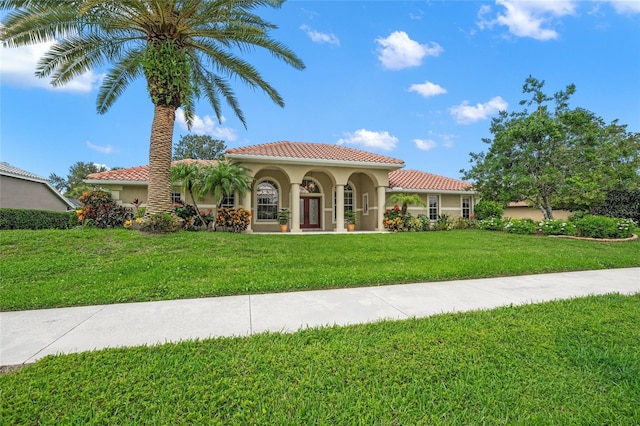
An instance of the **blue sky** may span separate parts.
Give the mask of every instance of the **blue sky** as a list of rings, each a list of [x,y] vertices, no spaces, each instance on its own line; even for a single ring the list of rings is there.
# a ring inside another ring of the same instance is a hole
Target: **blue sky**
[[[518,111],[524,80],[530,75],[545,81],[549,95],[572,83],[578,87],[570,106],[589,109],[609,122],[617,118],[631,131],[640,132],[640,0],[629,1],[310,1],[290,0],[277,10],[266,10],[261,15],[280,27],[271,36],[289,46],[302,58],[308,68],[298,72],[259,50],[245,56],[284,97],[286,108],[277,107],[265,95],[236,84],[235,90],[249,126],[246,130],[225,105],[223,123],[218,123],[210,106],[203,102],[197,105],[193,133],[206,134],[224,140],[229,148],[284,140],[338,144],[403,159],[407,168],[421,170],[459,179],[459,169],[469,167],[469,153],[488,149],[481,139],[489,136],[490,120],[502,109]],[[77,161],[88,161],[112,167],[129,167],[147,164],[152,108],[143,80],[135,81],[106,114],[97,115],[94,103],[103,70],[93,70],[68,86],[55,89],[33,75],[36,60],[46,49],[46,45],[22,49],[0,49],[0,160],[45,177],[52,173],[66,177],[69,167]],[[189,133],[178,113],[173,140]]]

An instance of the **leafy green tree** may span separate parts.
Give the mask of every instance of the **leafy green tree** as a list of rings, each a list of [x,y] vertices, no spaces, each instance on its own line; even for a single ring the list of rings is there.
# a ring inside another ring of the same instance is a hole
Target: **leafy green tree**
[[[523,93],[531,95],[530,99],[521,101],[519,105],[526,105],[522,111],[509,112],[503,111],[492,122],[490,129],[494,139],[486,138],[482,141],[490,145],[488,152],[470,153],[472,166],[469,170],[461,170],[464,179],[474,181],[474,186],[484,199],[506,204],[512,201],[527,201],[538,208],[546,219],[553,219],[552,209],[561,207],[581,209],[596,204],[605,197],[608,190],[619,185],[637,185],[639,161],[638,152],[638,134],[626,133],[626,126],[619,126],[616,121],[607,126],[602,119],[591,112],[583,109],[569,109],[569,99],[575,92],[575,85],[568,85],[565,90],[548,97],[543,91],[544,82],[528,76],[523,87]]]
[[[415,194],[397,193],[391,195],[390,200],[394,203],[401,205],[401,212],[403,216],[406,215],[407,211],[409,205],[415,205],[424,207],[426,205],[422,200],[419,195]]]
[[[64,178],[54,173],[51,173],[47,179],[50,184],[59,192],[62,194],[66,193],[69,189],[68,183],[67,179]]]
[[[221,140],[216,140],[207,135],[202,135],[188,134],[190,135],[181,136],[177,144],[174,145],[174,149],[173,160],[192,159],[215,160],[221,157],[227,149],[225,142]]]
[[[259,7],[279,7],[285,0],[94,0],[72,1],[48,0],[0,0],[0,10],[9,11],[0,27],[0,38],[7,47],[16,47],[57,40],[39,61],[36,72],[39,77],[50,77],[54,86],[63,85],[90,69],[110,65],[98,94],[97,111],[104,114],[133,80],[144,75],[154,110],[150,141],[147,215],[171,211],[171,188],[170,177],[172,142],[176,108],[183,107],[188,125],[192,124],[196,100],[205,97],[221,120],[221,96],[246,127],[246,122],[229,80],[236,79],[252,87],[261,89],[278,105],[283,106],[284,102],[276,90],[262,78],[258,70],[236,55],[256,47],[264,49],[275,57],[298,69],[304,69],[304,63],[287,47],[269,37],[269,31],[277,27],[252,12]]]
[[[90,162],[78,161],[69,167],[69,172],[66,179],[59,176],[54,173],[50,174],[48,181],[59,191],[63,193],[66,197],[73,198],[78,198],[86,191],[94,188],[84,183],[84,181],[89,174],[103,172],[109,170],[107,167]]]
[[[224,196],[228,196],[233,194],[237,191],[242,197],[250,190],[252,179],[250,175],[250,170],[229,160],[224,159],[219,161],[214,165],[201,168],[204,174],[202,178],[202,184],[200,188],[200,194],[205,196],[208,192],[213,195],[218,207],[221,205]]]

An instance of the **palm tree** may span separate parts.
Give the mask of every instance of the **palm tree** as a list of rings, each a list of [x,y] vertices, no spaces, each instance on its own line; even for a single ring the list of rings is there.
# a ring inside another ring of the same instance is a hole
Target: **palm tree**
[[[228,79],[238,79],[253,88],[261,88],[277,105],[284,106],[282,98],[254,67],[232,52],[246,52],[257,46],[297,69],[304,69],[304,63],[286,46],[270,38],[268,34],[275,26],[252,12],[259,7],[279,7],[285,0],[0,0],[0,10],[10,11],[0,26],[0,39],[8,48],[56,41],[39,61],[36,72],[38,77],[50,77],[54,86],[63,85],[92,68],[110,65],[98,94],[97,111],[102,114],[106,112],[134,79],[144,76],[154,109],[150,140],[147,215],[171,211],[171,190],[170,177],[172,142],[176,108],[183,107],[188,124],[193,121],[195,101],[203,96],[211,104],[217,117],[221,121],[221,97],[225,100],[246,128],[246,121]]]
[[[398,193],[391,195],[390,199],[393,203],[401,204],[401,212],[403,216],[407,214],[408,205],[412,204],[424,207],[426,204],[422,200],[419,195],[415,194]]]
[[[171,183],[181,182],[183,192],[188,192],[191,197],[192,201],[201,224],[205,224],[198,208],[194,192],[199,192],[203,183],[202,179],[203,175],[200,164],[196,162],[179,162],[171,167]]]
[[[200,194],[204,195],[208,193],[212,194],[217,203],[217,207],[220,207],[224,196],[228,196],[233,194],[237,191],[240,196],[243,196],[250,190],[252,179],[250,175],[250,170],[227,159],[220,160],[214,165],[203,168],[202,186],[200,188]]]

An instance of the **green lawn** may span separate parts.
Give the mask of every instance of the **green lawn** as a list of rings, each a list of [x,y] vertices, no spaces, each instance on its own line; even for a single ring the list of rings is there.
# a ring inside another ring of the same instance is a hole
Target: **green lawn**
[[[197,233],[183,232],[170,235],[148,235],[126,230],[75,229],[66,231],[0,231],[0,310],[13,310],[241,294],[443,280],[565,271],[640,266],[640,241],[608,243],[519,235],[476,230],[420,233],[323,235],[253,235],[203,232]]]
[[[226,338],[50,357],[0,377],[0,416],[3,424],[218,424],[327,425],[536,424],[627,425],[640,423],[640,293],[633,296],[610,295],[468,313],[443,315],[422,319],[307,330],[291,334],[266,334],[243,338]]]

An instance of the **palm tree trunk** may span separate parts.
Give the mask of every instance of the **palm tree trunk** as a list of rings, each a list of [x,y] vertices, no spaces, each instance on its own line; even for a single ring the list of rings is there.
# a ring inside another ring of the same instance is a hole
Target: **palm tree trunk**
[[[172,146],[173,131],[175,119],[175,107],[156,105],[154,109],[154,115],[151,132],[149,156],[149,172],[148,195],[146,214],[150,215],[158,213],[172,212],[171,195],[171,184],[170,177]]]

